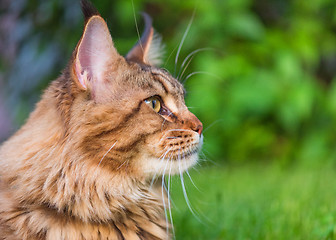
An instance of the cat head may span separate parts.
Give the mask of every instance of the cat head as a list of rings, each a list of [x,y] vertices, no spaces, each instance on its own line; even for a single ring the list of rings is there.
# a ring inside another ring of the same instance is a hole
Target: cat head
[[[83,34],[75,50],[69,66],[71,79],[78,90],[71,109],[69,124],[70,132],[76,140],[82,155],[91,160],[94,166],[117,172],[126,172],[136,177],[151,177],[155,175],[180,173],[195,164],[198,158],[198,154],[202,141],[202,123],[188,109],[184,101],[185,91],[181,83],[165,70],[159,68],[154,65],[151,55],[157,44],[153,38],[154,33],[150,17],[145,14],[145,30],[140,40],[125,57],[121,56],[115,48],[106,23],[96,10],[87,1],[82,1],[82,7],[86,20]]]

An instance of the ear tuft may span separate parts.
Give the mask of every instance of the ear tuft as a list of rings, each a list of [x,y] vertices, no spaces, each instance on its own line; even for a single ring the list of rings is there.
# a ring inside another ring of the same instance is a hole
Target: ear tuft
[[[83,13],[85,19],[85,23],[87,23],[90,18],[97,15],[100,16],[100,14],[93,4],[90,1],[86,0],[81,0],[80,4],[81,4],[82,13]]]
[[[126,56],[127,60],[135,62],[142,64],[151,65],[156,65],[160,63],[160,56],[163,51],[163,46],[161,43],[161,38],[158,34],[154,34],[154,30],[152,26],[152,20],[148,14],[142,13],[144,19],[145,25],[144,32],[141,37],[137,44],[132,48]]]
[[[150,64],[148,65],[159,66],[162,64],[162,59],[165,53],[165,46],[162,42],[162,36],[155,31],[154,32],[153,37],[145,59],[145,63],[146,62]]]

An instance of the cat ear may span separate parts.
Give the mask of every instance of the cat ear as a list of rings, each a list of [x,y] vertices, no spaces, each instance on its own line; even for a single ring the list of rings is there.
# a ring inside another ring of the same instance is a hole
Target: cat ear
[[[158,34],[154,33],[154,30],[152,26],[152,20],[150,16],[146,13],[142,13],[144,18],[145,26],[144,32],[141,38],[138,42],[129,52],[126,56],[127,60],[143,64],[150,65],[154,65],[156,66],[161,64],[161,55],[163,54],[164,48],[162,44],[162,38]]]
[[[85,27],[83,35],[78,45],[74,63],[74,69],[79,85],[79,87],[85,90],[94,83],[94,84],[98,84],[103,82],[103,75],[106,70],[106,66],[108,62],[112,62],[116,61],[121,57],[115,48],[109,31],[106,23],[99,15],[95,15],[88,19]]]

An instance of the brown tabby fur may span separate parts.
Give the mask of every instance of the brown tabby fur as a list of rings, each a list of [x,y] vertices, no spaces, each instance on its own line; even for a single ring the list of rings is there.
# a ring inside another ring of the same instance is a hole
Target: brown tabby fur
[[[150,46],[153,32],[150,25],[141,41],[125,58],[116,53],[104,63],[103,81],[99,82],[92,78],[84,79],[84,86],[79,79],[76,64],[84,34],[63,74],[51,84],[23,127],[0,147],[0,240],[43,239],[168,239],[166,220],[164,216],[161,186],[149,186],[153,177],[163,175],[167,168],[173,174],[184,170],[197,162],[197,151],[200,147],[202,126],[200,122],[186,107],[184,101],[184,90],[181,84],[165,71],[150,65],[146,52]],[[82,1],[87,25],[83,32],[89,32],[89,23],[95,28],[96,21],[101,30],[105,23],[89,3]],[[156,113],[144,100],[152,96],[161,96],[162,105],[166,112]]]

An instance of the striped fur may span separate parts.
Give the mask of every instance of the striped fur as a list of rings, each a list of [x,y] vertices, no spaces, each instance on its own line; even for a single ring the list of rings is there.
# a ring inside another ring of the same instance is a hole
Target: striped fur
[[[136,56],[137,61],[117,56],[104,62],[105,68],[101,83],[90,78],[80,83],[75,72],[78,46],[67,67],[59,78],[51,83],[24,126],[13,136],[0,147],[0,239],[5,240],[33,239],[37,240],[82,239],[169,239],[169,225],[166,221],[163,206],[167,204],[161,184],[151,186],[151,180],[169,172],[173,174],[183,171],[195,164],[201,143],[202,124],[186,107],[184,101],[184,87],[166,71],[140,61],[147,56]],[[162,112],[157,113],[144,101],[152,96],[161,96]],[[85,2],[82,6],[90,6],[84,11],[88,25],[91,17],[97,16],[98,12]],[[89,85],[83,89],[83,83]]]

